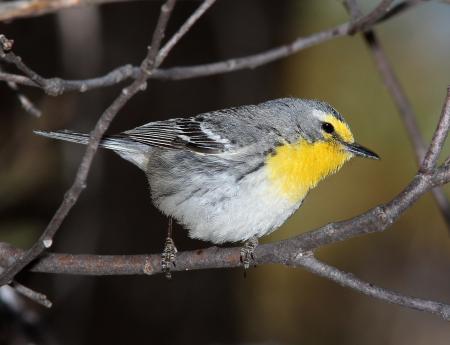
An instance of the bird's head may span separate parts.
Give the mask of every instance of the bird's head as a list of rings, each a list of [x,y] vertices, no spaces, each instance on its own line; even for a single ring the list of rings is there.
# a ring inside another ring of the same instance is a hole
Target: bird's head
[[[297,116],[299,128],[303,128],[303,133],[306,139],[312,142],[324,142],[333,145],[335,145],[345,153],[346,152],[352,157],[357,156],[374,159],[379,159],[378,155],[372,151],[362,146],[355,142],[354,137],[348,125],[342,115],[338,112],[330,105],[324,102],[313,100],[304,100],[301,107],[303,110],[299,112]]]
[[[290,118],[291,126],[281,126],[281,131],[284,139],[267,160],[271,179],[275,181],[277,186],[292,200],[301,200],[310,189],[316,186],[318,182],[327,176],[339,170],[346,161],[355,156],[374,159],[379,159],[378,155],[372,151],[356,143],[353,135],[343,116],[327,103],[314,100],[304,100],[292,98],[278,100],[280,110]]]

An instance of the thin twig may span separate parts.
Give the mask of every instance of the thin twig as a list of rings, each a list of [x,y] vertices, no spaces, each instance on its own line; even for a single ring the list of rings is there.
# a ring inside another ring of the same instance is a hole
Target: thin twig
[[[43,89],[46,93],[52,96],[59,96],[62,92],[62,80],[58,78],[45,79],[29,67],[23,62],[21,57],[17,56],[12,50],[13,45],[14,41],[7,38],[4,35],[0,34],[0,59],[1,59],[16,66],[16,68],[22,72],[33,82],[39,87]]]
[[[358,20],[358,18],[362,16],[362,12],[359,7],[357,3],[357,0],[343,0],[343,4],[345,8],[349,13],[351,17],[351,18],[354,22]]]
[[[349,34],[353,34],[360,31],[364,32],[366,30],[373,26],[374,22],[375,23],[389,12],[389,8],[395,0],[382,0],[376,8],[367,14],[367,15],[355,20],[349,30]]]
[[[13,281],[10,285],[18,292],[24,296],[37,303],[47,308],[51,308],[52,307],[52,303],[47,297],[47,296],[41,293],[35,291],[15,281]]]
[[[15,81],[10,80],[6,82],[8,86],[15,94],[20,104],[24,110],[30,114],[35,117],[40,117],[42,113],[29,99],[29,98],[20,91],[19,87]],[[0,36],[0,51],[8,50],[12,49],[13,42],[8,40],[7,40],[5,36]],[[0,65],[0,74],[3,74],[2,70]]]
[[[61,85],[61,89],[57,90],[60,94],[74,91],[83,93],[94,89],[107,87],[119,84],[120,83],[131,78],[136,79],[140,72],[140,67],[135,67],[131,65],[125,65],[108,72],[106,75],[96,78],[81,80],[64,80],[57,78],[52,78],[46,79],[47,84],[52,84]],[[23,85],[40,88],[40,86],[27,77],[15,74],[0,72],[0,80],[8,82],[12,82]],[[54,92],[48,95],[54,95]]]
[[[4,72],[5,71],[0,71],[0,80],[7,82],[11,82],[25,86],[40,87],[30,79],[24,76],[16,74]]]
[[[381,19],[382,21],[390,19],[392,17],[397,15],[397,14],[402,12],[419,4],[426,3],[424,2],[429,2],[432,0],[408,0],[399,3],[393,6]]]
[[[233,72],[245,69],[253,69],[297,53],[300,51],[325,42],[331,39],[348,35],[351,27],[351,21],[332,28],[322,31],[306,37],[300,37],[289,44],[284,45],[256,54],[239,58],[235,58],[213,63],[198,65],[178,67],[174,67],[166,69],[156,69],[152,74],[150,78],[168,80],[178,80],[195,78],[215,75]],[[48,85],[56,85],[55,90],[51,87],[47,87],[50,91],[50,95],[55,94],[56,90],[58,94],[71,91],[84,92],[97,88],[106,87],[120,83],[130,78],[137,78],[140,68],[127,65],[115,69],[101,77],[83,80],[63,80],[59,78],[50,78],[46,81]],[[39,86],[29,79],[25,77],[13,74],[4,73],[0,73],[0,80],[17,82],[16,83],[29,86]],[[395,12],[397,15],[414,6],[405,6]],[[384,15],[376,24],[393,17]],[[400,4],[390,10],[395,11]]]
[[[372,31],[368,31],[364,35],[366,42],[372,53],[373,58],[380,75],[396,106],[400,115],[416,154],[417,165],[420,165],[424,157],[426,147],[425,142],[418,126],[417,119],[411,104],[408,99],[382,47],[376,34]]]
[[[311,272],[328,279],[330,279],[344,287],[348,287],[369,296],[394,304],[400,305],[409,308],[434,314],[446,320],[450,320],[450,305],[439,302],[413,297],[403,295],[397,292],[391,291],[361,280],[353,275],[342,271],[336,268],[317,260],[312,253],[298,256],[296,261],[298,265],[303,267]]]
[[[52,305],[51,301],[43,294],[39,292],[33,290],[19,283],[15,280],[14,280],[9,284],[11,288],[13,288],[17,292],[30,299],[37,303],[42,305],[48,308],[50,308]],[[0,265],[0,274],[4,272],[4,267],[8,266],[8,264],[4,264],[6,265]],[[16,259],[20,256],[15,256],[15,260]]]
[[[427,172],[431,171],[436,166],[438,158],[441,152],[444,143],[447,137],[450,126],[450,85],[447,89],[447,94],[446,101],[443,106],[440,120],[431,142],[430,147],[424,159],[421,167],[422,171]]]
[[[42,113],[31,101],[27,96],[22,93],[16,83],[12,82],[7,83],[11,90],[15,92],[20,104],[25,111],[35,117],[39,117],[43,114]]]
[[[191,28],[197,21],[217,0],[205,0],[197,9],[178,30],[164,46],[160,50],[156,59],[158,67],[172,49]]]

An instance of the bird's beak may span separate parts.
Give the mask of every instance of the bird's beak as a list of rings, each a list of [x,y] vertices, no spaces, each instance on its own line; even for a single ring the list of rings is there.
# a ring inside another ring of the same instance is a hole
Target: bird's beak
[[[380,158],[377,154],[370,150],[356,143],[348,143],[342,142],[347,151],[355,155],[360,156],[366,158],[374,159],[378,160]]]

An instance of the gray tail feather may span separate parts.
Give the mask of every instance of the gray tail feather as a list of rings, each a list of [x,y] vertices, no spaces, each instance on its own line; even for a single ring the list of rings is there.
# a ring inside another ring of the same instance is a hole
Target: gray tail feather
[[[143,145],[141,145],[125,138],[110,136],[102,139],[99,145],[101,147],[121,152],[131,152],[142,151],[138,149]],[[89,140],[89,135],[84,133],[79,133],[67,130],[61,130],[53,132],[48,132],[37,130],[33,132],[38,135],[54,139],[77,143],[86,145]]]
[[[101,147],[113,150],[123,158],[131,162],[146,172],[148,161],[148,154],[149,146],[139,143],[137,143],[125,137],[117,136],[107,136],[102,139],[99,145]],[[63,130],[52,132],[39,131],[36,129],[35,134],[50,138],[67,141],[86,145],[90,139],[88,134],[74,132],[67,130]]]

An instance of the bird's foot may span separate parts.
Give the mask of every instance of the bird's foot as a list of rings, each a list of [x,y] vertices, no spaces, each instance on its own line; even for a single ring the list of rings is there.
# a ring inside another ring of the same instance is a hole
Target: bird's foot
[[[240,260],[244,268],[244,270],[249,269],[251,262],[254,261],[254,252],[259,242],[257,237],[251,237],[250,239],[246,241],[240,251]]]
[[[172,275],[171,272],[171,268],[176,266],[176,259],[177,249],[172,238],[171,237],[167,237],[165,242],[165,246],[163,251],[161,255],[161,267],[162,271],[167,279],[171,279]]]

